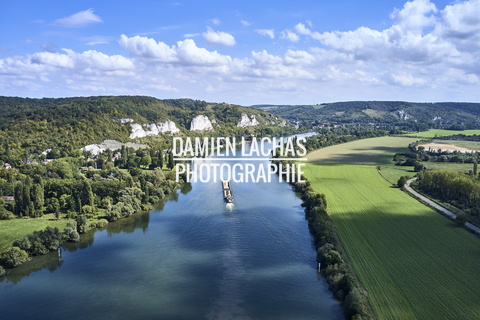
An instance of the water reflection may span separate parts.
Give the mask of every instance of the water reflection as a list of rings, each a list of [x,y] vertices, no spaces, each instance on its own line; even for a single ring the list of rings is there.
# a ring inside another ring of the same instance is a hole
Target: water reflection
[[[29,261],[14,269],[8,270],[5,276],[0,278],[0,282],[5,283],[10,283],[15,284],[19,283],[22,278],[28,276],[33,273],[39,271],[43,269],[47,269],[48,271],[53,272],[59,268],[63,263],[63,259],[59,256],[57,252],[50,252],[49,254],[36,257]]]
[[[60,252],[64,251],[71,252],[91,247],[94,243],[96,231],[102,230],[106,230],[109,237],[119,233],[131,233],[140,228],[143,232],[147,232],[150,219],[150,212],[141,212],[124,219],[109,223],[105,228],[92,230],[80,236],[80,241],[75,243],[71,242],[64,243],[60,248]],[[64,262],[63,258],[59,252],[55,251],[45,255],[35,256],[29,261],[16,268],[8,270],[4,277],[0,277],[0,283],[10,283],[15,284],[19,283],[22,278],[28,276],[33,273],[46,269],[51,272],[57,270]],[[162,210],[168,200],[178,202],[178,192],[174,192],[166,196],[164,200],[155,205],[155,209]],[[189,182],[180,189],[181,194],[187,194],[193,189]]]

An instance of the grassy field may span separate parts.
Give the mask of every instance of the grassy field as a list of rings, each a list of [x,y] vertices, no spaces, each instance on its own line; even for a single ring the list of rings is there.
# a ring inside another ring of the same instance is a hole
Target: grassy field
[[[462,131],[454,130],[432,129],[429,130],[425,132],[411,133],[405,135],[411,136],[429,138],[433,138],[437,136],[447,136],[459,134],[470,135],[480,135],[480,130],[466,130]]]
[[[29,234],[33,233],[35,231],[44,229],[48,226],[57,227],[61,230],[65,229],[67,222],[67,218],[59,221],[54,220],[53,214],[49,215],[45,215],[44,217],[35,219],[30,218],[22,219],[4,220],[0,221],[0,253],[2,253],[8,249],[11,245],[13,241]]]
[[[463,172],[469,172],[469,170],[473,170],[473,164],[463,163],[440,162],[433,162],[427,161],[429,162],[423,162],[424,166],[428,169],[433,170],[445,170],[443,169],[450,170],[455,170]]]
[[[393,154],[408,143],[408,138],[385,137],[356,141],[315,151],[308,156],[309,160],[317,160],[307,164],[304,171],[316,191],[326,194],[329,209],[341,241],[361,281],[368,292],[368,297],[378,319],[480,319],[480,313],[480,275],[478,268],[480,261],[479,239],[462,229],[457,227],[449,220],[421,204],[400,190],[395,188],[378,174],[376,167],[379,163],[385,172],[394,165],[387,163]]]
[[[454,140],[445,140],[435,139],[434,142],[437,143],[452,144],[457,146],[474,150],[480,150],[480,142],[476,141],[472,141]]]

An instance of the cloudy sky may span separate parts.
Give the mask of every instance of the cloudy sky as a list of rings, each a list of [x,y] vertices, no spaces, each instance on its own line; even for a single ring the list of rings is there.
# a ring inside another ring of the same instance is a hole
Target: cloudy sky
[[[304,0],[289,1],[185,0],[158,1],[154,0],[127,1],[51,0],[1,0],[0,5],[0,95],[28,97],[52,97],[106,95],[146,95],[162,98],[189,98],[246,105],[261,104],[308,104],[352,100],[458,101],[480,102],[480,0],[457,1],[423,0],[404,1]]]

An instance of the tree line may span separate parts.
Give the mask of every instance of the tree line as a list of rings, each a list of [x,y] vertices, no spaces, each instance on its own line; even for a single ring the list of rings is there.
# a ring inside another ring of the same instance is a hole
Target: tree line
[[[436,170],[434,171],[426,171],[419,174],[417,181],[418,188],[422,191],[434,197],[447,202],[459,208],[468,215],[468,219],[475,223],[480,223],[480,181],[472,176],[453,170]]]
[[[300,194],[302,201],[302,205],[305,209],[305,216],[308,221],[310,231],[314,238],[315,246],[317,250],[317,260],[320,264],[320,270],[325,276],[330,290],[334,293],[335,297],[341,301],[345,316],[349,319],[361,320],[362,319],[374,319],[365,292],[353,274],[346,260],[342,255],[339,249],[341,245],[336,235],[335,227],[331,218],[328,213],[327,201],[325,195],[315,192],[308,181],[301,183],[292,183],[294,190]]]

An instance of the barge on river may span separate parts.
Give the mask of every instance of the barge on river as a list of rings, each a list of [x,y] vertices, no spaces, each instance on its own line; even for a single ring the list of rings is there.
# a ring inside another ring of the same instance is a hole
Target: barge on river
[[[223,194],[224,198],[227,203],[232,203],[233,201],[233,196],[232,191],[230,186],[230,182],[227,180],[223,180],[222,183]]]

